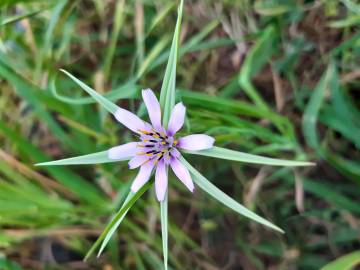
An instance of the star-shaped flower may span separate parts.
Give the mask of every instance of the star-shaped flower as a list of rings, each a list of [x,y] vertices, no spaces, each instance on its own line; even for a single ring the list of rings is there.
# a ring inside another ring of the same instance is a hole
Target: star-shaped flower
[[[182,183],[192,192],[195,188],[188,169],[177,159],[181,156],[180,149],[191,150],[204,150],[212,147],[214,143],[214,138],[204,134],[194,134],[177,138],[176,134],[182,127],[184,123],[186,111],[186,107],[181,102],[175,105],[172,112],[166,129],[161,123],[161,110],[160,105],[155,95],[151,89],[142,90],[142,96],[147,109],[151,124],[147,123],[131,112],[122,108],[118,108],[114,115],[117,120],[140,137],[138,142],[132,142],[114,147],[108,150],[108,158],[115,160],[121,160],[131,158],[128,164],[130,169],[140,168],[139,172],[132,184],[131,190],[136,193],[150,178],[153,171],[155,171],[155,187],[157,199],[163,202],[168,186],[168,177],[167,172],[169,166]]]

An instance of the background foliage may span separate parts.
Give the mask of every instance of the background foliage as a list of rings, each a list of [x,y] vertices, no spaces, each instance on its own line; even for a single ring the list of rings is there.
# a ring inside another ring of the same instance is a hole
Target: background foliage
[[[278,0],[270,1],[200,1],[185,1],[177,81],[177,96],[188,106],[188,120],[185,131],[210,134],[216,138],[217,145],[271,157],[314,161],[318,166],[297,169],[247,165],[194,156],[190,159],[205,175],[225,192],[285,230],[286,234],[281,235],[237,216],[199,190],[192,197],[173,177],[169,194],[169,262],[172,269],[318,269],[328,264],[324,269],[349,269],[360,260],[359,250],[360,118],[359,105],[360,5],[353,0],[309,1]],[[131,210],[103,256],[85,263],[81,260],[111,216],[121,204],[135,172],[127,170],[127,163],[100,164],[92,166],[34,168],[33,163],[105,150],[111,146],[131,140],[133,136],[117,123],[75,84],[57,70],[64,68],[113,101],[144,116],[145,108],[139,105],[139,90],[148,86],[159,92],[176,20],[176,2],[141,0],[26,1],[2,0],[0,7],[0,269],[135,269],[162,269],[161,230],[159,220],[159,206],[153,191],[147,192]]]

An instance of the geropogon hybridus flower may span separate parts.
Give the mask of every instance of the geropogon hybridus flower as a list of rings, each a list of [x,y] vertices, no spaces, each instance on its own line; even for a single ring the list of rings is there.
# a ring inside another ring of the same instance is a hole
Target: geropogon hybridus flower
[[[140,167],[138,174],[132,183],[131,190],[136,193],[150,178],[154,170],[155,172],[155,188],[157,199],[163,201],[168,187],[168,166],[170,166],[173,172],[186,187],[193,193],[194,185],[189,172],[185,166],[177,159],[181,156],[180,149],[191,150],[201,150],[211,148],[214,142],[214,138],[204,134],[195,134],[178,138],[176,137],[176,133],[181,129],[184,123],[186,110],[185,106],[181,103],[176,104],[173,109],[166,130],[161,123],[161,112],[160,105],[155,95],[152,90],[148,89],[142,91],[142,96],[146,106],[151,123],[147,123],[131,112],[124,109],[120,108],[114,114],[116,119],[129,129],[138,135],[140,141],[136,142],[132,142],[114,147],[108,150],[108,158],[115,160],[131,159],[128,164],[130,169],[134,169]]]

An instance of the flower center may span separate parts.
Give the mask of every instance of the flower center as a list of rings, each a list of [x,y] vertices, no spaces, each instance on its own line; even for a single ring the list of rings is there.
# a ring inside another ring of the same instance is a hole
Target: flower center
[[[178,142],[173,136],[169,136],[164,132],[159,132],[152,128],[151,127],[151,131],[139,130],[141,134],[141,142],[138,143],[138,147],[142,149],[136,154],[140,155],[144,155],[148,157],[150,162],[154,160],[155,164],[164,159],[167,164],[169,162],[171,157],[176,157],[180,154],[176,148]]]

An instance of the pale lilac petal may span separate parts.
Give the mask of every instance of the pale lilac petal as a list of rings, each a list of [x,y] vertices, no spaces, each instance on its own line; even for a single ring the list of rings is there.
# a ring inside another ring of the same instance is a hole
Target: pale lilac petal
[[[129,159],[136,155],[137,150],[137,142],[132,142],[125,144],[114,147],[108,150],[108,156],[110,159],[117,160],[124,160]]]
[[[176,104],[172,110],[168,125],[168,135],[170,136],[174,135],[177,131],[181,129],[184,123],[186,110],[186,108],[181,102],[177,104]]]
[[[194,189],[194,185],[189,172],[187,168],[179,161],[176,158],[172,158],[170,164],[170,165],[172,169],[175,174],[186,187],[187,187],[192,193]]]
[[[146,122],[145,122],[136,115],[129,111],[122,108],[119,108],[115,113],[114,115],[116,119],[126,127],[132,131],[138,133],[139,133],[139,130],[144,130],[146,126]]]
[[[142,90],[142,96],[148,112],[149,117],[153,126],[157,129],[161,129],[161,112],[160,105],[155,95],[151,89],[145,89],[147,90]]]
[[[171,156],[176,158],[180,157],[181,154],[180,153],[176,148],[173,148],[170,150]]]
[[[134,169],[140,166],[149,160],[149,157],[142,155],[137,155],[135,156],[130,160],[128,164],[130,169]]]
[[[154,166],[153,162],[147,162],[147,163],[141,166],[139,171],[137,175],[132,184],[131,188],[132,192],[136,192],[149,180]]]
[[[192,135],[186,136],[179,139],[178,143],[178,147],[182,148],[182,149],[195,151],[198,150],[202,150],[207,149],[213,147],[215,140],[213,137],[203,134],[194,134]]]
[[[162,201],[164,200],[168,185],[168,177],[165,163],[164,161],[160,161],[157,166],[155,177],[155,188],[156,194],[158,201]]]

